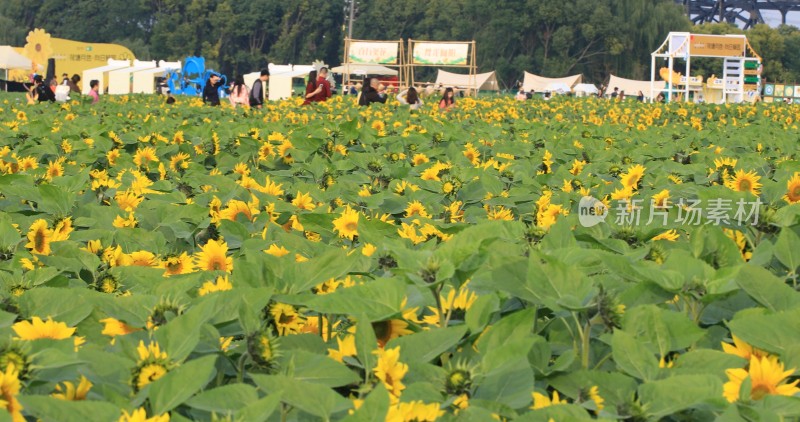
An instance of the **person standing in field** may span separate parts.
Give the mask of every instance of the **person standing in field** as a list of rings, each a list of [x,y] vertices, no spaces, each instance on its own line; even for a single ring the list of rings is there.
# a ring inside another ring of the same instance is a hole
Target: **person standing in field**
[[[265,101],[268,98],[267,93],[267,82],[269,79],[270,73],[267,67],[260,71],[260,77],[255,81],[253,86],[250,92],[250,106],[256,108],[262,108]]]
[[[235,108],[239,105],[249,109],[249,99],[250,95],[248,87],[245,85],[244,80],[242,75],[240,75],[235,78],[233,85],[231,86],[231,90],[229,98],[231,105]]]
[[[309,73],[308,80],[306,87],[304,101],[303,105],[307,105],[311,104],[313,98],[320,92],[322,88],[318,85],[317,80],[317,71],[315,70]]]
[[[397,96],[398,102],[402,105],[409,105],[410,110],[418,110],[424,103],[419,97],[417,90],[413,87],[409,87],[406,91],[400,92]]]
[[[373,103],[386,103],[386,96],[381,96],[378,91],[379,83],[378,79],[369,77],[365,81],[362,90],[358,98],[358,106],[368,106]]]
[[[332,95],[331,87],[330,83],[327,79],[328,75],[328,70],[326,67],[322,67],[318,72],[318,76],[316,80],[316,87],[313,96],[307,100],[313,102],[323,102],[328,100]]]
[[[98,93],[99,85],[99,80],[91,80],[90,83],[90,90],[89,95],[92,99],[92,103],[93,105],[98,103],[99,101],[99,91]]]
[[[220,78],[218,74],[211,74],[203,90],[203,102],[208,104],[212,106],[220,106],[220,101],[218,88],[220,87],[221,83]]]

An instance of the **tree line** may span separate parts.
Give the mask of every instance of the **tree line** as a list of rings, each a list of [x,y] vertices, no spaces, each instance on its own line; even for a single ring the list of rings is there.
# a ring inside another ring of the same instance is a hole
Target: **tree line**
[[[724,33],[741,31],[729,25],[707,25],[693,28],[682,7],[670,0],[446,0],[360,0],[353,28],[353,37],[366,39],[477,40],[477,61],[480,71],[496,70],[502,85],[511,86],[524,70],[547,76],[559,76],[582,73],[587,80],[599,83],[610,74],[636,79],[649,79],[650,54],[663,40],[669,31],[690,31]],[[318,59],[335,66],[341,62],[347,15],[344,0],[71,0],[4,0],[0,5],[0,44],[24,45],[27,32],[34,28],[44,28],[54,36],[88,42],[107,42],[125,45],[141,59],[181,60],[191,54],[204,56],[210,66],[227,74],[251,72],[269,62],[306,64]],[[748,32],[753,46],[765,60],[765,77],[770,80],[793,81],[800,79],[800,30],[794,27],[773,28],[759,25]],[[701,70],[714,69],[714,64],[700,62]]]

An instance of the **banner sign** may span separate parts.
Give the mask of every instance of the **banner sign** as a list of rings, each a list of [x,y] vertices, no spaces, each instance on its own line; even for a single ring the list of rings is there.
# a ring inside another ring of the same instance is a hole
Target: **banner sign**
[[[733,37],[717,35],[698,35],[692,34],[690,40],[690,52],[692,56],[734,57],[743,57],[745,53],[746,38],[742,37]]]
[[[422,42],[415,42],[413,46],[413,64],[434,65],[468,65],[469,43],[444,43]]]
[[[349,44],[348,58],[351,63],[370,64],[397,64],[399,53],[399,42],[379,42],[351,41]]]

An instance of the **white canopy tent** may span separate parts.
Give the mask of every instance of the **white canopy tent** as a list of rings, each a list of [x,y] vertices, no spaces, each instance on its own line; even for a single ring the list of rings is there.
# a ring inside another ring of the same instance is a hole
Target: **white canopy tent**
[[[90,69],[84,71],[82,75],[83,86],[82,91],[83,95],[88,95],[91,90],[90,85],[90,81],[95,79],[99,81],[98,91],[102,93],[104,90],[106,73],[111,71],[130,67],[131,63],[127,60],[122,60],[108,59],[107,65]]]
[[[547,90],[547,88],[550,84],[561,83],[565,84],[571,88],[582,81],[582,75],[579,74],[560,78],[549,78],[532,74],[524,71],[523,90],[527,92],[533,89],[538,92]]]
[[[110,71],[108,77],[108,94],[113,95],[121,95],[130,94],[132,91],[132,77],[131,75],[139,71],[143,70],[156,68],[157,64],[156,61],[144,61],[134,60],[133,64],[131,67]]]
[[[599,92],[598,88],[595,85],[586,83],[579,83],[574,86],[573,89],[577,96],[595,95]]]
[[[163,61],[159,61],[158,67],[138,71],[133,74],[133,86],[132,93],[137,94],[151,94],[155,93],[155,78],[160,77],[165,77],[168,71],[179,70],[181,69],[181,62],[168,62],[161,60]]]
[[[615,87],[625,92],[626,96],[637,96],[640,90],[646,98],[652,98],[650,81],[631,80],[618,77],[611,74],[608,85],[608,91],[612,91]]]
[[[314,70],[313,66],[303,65],[275,65],[269,64],[270,73],[269,84],[269,100],[271,101],[283,99],[291,97],[293,79],[304,77]],[[243,75],[244,82],[248,87],[252,89],[253,84],[260,76],[260,71]]]
[[[4,84],[7,92],[8,86],[8,80],[9,70],[14,69],[31,69],[32,63],[30,59],[18,53],[10,46],[0,46],[0,69],[5,69],[4,78],[6,81]]]
[[[363,76],[368,75],[391,76],[397,76],[399,72],[395,69],[375,64],[365,64],[349,63],[331,69],[332,73],[338,74],[359,75]]]
[[[472,75],[452,73],[439,69],[437,74],[436,85],[450,86],[460,88],[464,88],[477,91],[482,90],[499,90],[495,72],[494,71]]]
[[[555,83],[551,83],[546,86],[545,91],[548,92],[552,92],[560,94],[564,94],[568,93],[572,91],[571,87],[565,83],[561,82],[557,82]]]

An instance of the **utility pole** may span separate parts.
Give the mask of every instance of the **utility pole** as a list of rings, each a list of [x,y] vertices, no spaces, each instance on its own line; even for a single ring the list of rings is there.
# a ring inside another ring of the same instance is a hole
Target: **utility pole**
[[[353,21],[354,21],[355,13],[355,0],[348,0],[349,9],[348,30],[348,38],[352,39]]]

